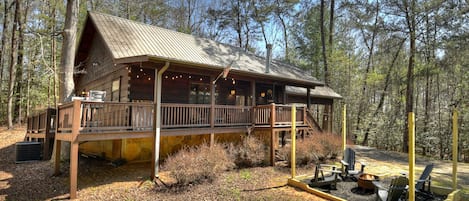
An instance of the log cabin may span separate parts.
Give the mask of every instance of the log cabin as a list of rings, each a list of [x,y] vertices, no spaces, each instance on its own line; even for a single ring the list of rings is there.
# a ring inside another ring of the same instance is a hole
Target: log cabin
[[[291,131],[291,103],[297,103],[297,130],[304,133],[311,134],[322,130],[311,111],[311,104],[325,104],[332,107],[333,100],[341,97],[314,77],[310,73],[295,66],[271,59],[271,45],[267,45],[267,56],[263,57],[244,51],[240,48],[162,28],[101,13],[89,12],[77,47],[75,65],[75,95],[89,96],[58,105],[55,139],[55,172],[60,171],[60,155],[61,145],[65,142],[70,143],[70,198],[76,198],[77,180],[78,153],[95,154],[110,160],[123,159],[130,161],[152,161],[152,178],[158,177],[158,161],[184,146],[205,143],[236,141],[249,134],[258,136],[270,146],[270,162],[274,164],[274,152],[278,144],[278,133]],[[99,101],[93,100],[96,91],[101,92]],[[313,92],[325,90],[329,93],[323,94]]]

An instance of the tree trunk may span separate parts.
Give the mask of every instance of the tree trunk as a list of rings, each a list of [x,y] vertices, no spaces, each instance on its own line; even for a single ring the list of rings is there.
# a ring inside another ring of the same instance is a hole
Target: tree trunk
[[[374,53],[375,39],[377,35],[378,30],[379,8],[379,4],[380,3],[376,2],[375,15],[374,23],[372,33],[372,37],[370,42],[369,51],[366,68],[364,76],[364,81],[362,89],[362,97],[367,97],[366,92],[368,87],[368,83],[367,81],[369,72],[372,67],[372,62]],[[357,130],[359,130],[363,111],[365,108],[365,102],[369,100],[365,98],[360,101],[359,105],[359,109],[357,113]],[[367,146],[368,144],[369,127],[365,129],[365,133],[363,141],[361,143],[362,145]],[[365,34],[362,35],[365,36]],[[364,42],[367,43],[367,41]]]
[[[56,9],[57,3],[55,0],[52,5],[49,6],[52,8],[50,15],[52,20],[50,25],[51,35],[51,63],[53,71],[53,96],[54,108],[57,107],[57,95],[58,97],[57,90],[57,82],[58,78],[56,60],[56,37],[55,33],[56,21]]]
[[[325,85],[328,86],[329,84],[329,76],[326,52],[325,34],[324,25],[324,14],[325,4],[324,0],[321,0],[320,9],[320,30],[322,50],[322,54],[324,67],[325,77],[324,76]]]
[[[0,53],[0,105],[3,101],[2,102],[3,97],[2,93],[3,89],[4,71],[5,66],[6,62],[3,60],[4,56],[6,53],[6,47],[7,33],[9,22],[9,11],[11,8],[13,4],[14,6],[13,1],[9,6],[8,4],[8,0],[4,0],[4,5],[3,24],[1,41],[0,46],[1,44]],[[5,111],[2,108],[1,112]],[[3,107],[4,106],[0,107],[3,108]]]
[[[16,93],[17,98],[16,99],[15,110],[15,114],[17,114],[17,124],[21,124],[23,120],[23,111],[22,107],[23,95],[23,87],[24,89],[23,82],[24,78],[23,77],[23,73],[24,65],[23,67],[24,49],[24,33],[26,21],[28,13],[29,6],[29,2],[26,2],[25,8],[24,11],[20,10],[18,22],[18,29],[19,27],[18,34],[18,45],[17,68],[17,73],[16,77],[20,80],[17,82]]]
[[[368,86],[368,82],[367,81],[369,72],[371,68],[372,58],[373,60],[374,48],[375,38],[377,34],[377,30],[379,11],[379,4],[377,1],[376,6],[375,21],[374,23],[372,36],[369,47],[368,45],[368,41],[366,41],[366,38],[363,30],[361,30],[364,39],[365,44],[367,47],[369,51],[367,61],[367,63],[364,76],[362,89],[361,92],[361,97],[367,97],[366,94]],[[362,116],[366,107],[365,108],[365,103],[368,102],[368,99],[364,98],[359,102],[357,116],[356,130],[359,131],[361,128],[361,124]],[[363,145],[367,145],[368,143],[368,136],[366,136],[366,131],[365,134],[363,141],[360,143]]]
[[[8,129],[13,129],[13,106],[14,88],[16,81],[17,49],[17,39],[16,34],[18,26],[18,22],[20,17],[20,8],[21,4],[20,0],[16,0],[15,2],[16,6],[14,16],[14,20],[12,29],[11,40],[11,51],[10,56],[9,75],[8,94],[7,113]]]
[[[399,56],[399,54],[405,41],[404,39],[399,45],[399,47],[394,56],[392,62],[387,71],[384,85],[383,92],[380,97],[378,105],[374,112],[372,116],[372,119],[376,119],[378,115],[384,104],[386,92],[387,92],[389,87],[391,83],[391,78],[392,70]],[[368,145],[368,139],[370,130],[373,124],[373,121],[370,121],[367,126],[365,130],[365,133],[362,145]]]
[[[408,5],[409,1],[404,1],[406,8],[406,18],[409,35],[410,51],[408,67],[407,74],[407,78],[406,101],[406,122],[403,135],[402,150],[404,153],[408,153],[408,134],[409,130],[408,129],[408,125],[407,114],[413,111],[413,107],[414,73],[413,74],[414,68],[414,64],[416,48],[415,44],[416,40],[415,25],[416,24],[415,19],[415,0],[411,0],[410,5]]]
[[[61,79],[61,96],[60,101],[66,102],[71,101],[71,97],[74,91],[74,85],[73,76],[74,68],[75,52],[76,40],[78,8],[79,8],[79,0],[67,0],[67,9],[64,28],[63,34],[62,57],[61,55],[60,68],[64,71],[63,75]]]

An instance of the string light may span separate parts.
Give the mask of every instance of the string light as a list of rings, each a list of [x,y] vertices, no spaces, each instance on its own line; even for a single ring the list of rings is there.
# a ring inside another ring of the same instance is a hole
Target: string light
[[[139,77],[139,75],[136,75],[137,80]]]

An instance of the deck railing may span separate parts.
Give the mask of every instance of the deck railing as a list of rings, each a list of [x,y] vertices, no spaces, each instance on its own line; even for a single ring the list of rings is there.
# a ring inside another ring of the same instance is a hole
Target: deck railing
[[[71,103],[59,106],[58,115],[58,132],[65,133],[71,132],[72,128],[72,118],[75,111],[80,112],[79,129],[81,133],[92,132],[119,131],[138,130],[153,130],[153,111],[154,105],[150,103],[128,103],[106,102],[91,102],[81,101],[80,107],[78,110],[73,108],[73,103]]]
[[[216,105],[214,110],[214,125],[217,126],[237,126],[250,125],[252,124],[251,115],[252,107],[246,106],[236,106],[220,105]]]
[[[162,128],[174,128],[195,127],[205,127],[210,126],[210,105],[200,104],[174,104],[163,103],[161,106],[162,116],[161,114],[162,122]]]
[[[27,122],[27,133],[37,133],[54,132],[55,130],[55,118],[56,112],[55,114],[55,109],[51,108],[48,108],[44,110],[29,116],[28,115]]]
[[[291,124],[291,105],[281,105],[272,104],[268,105],[262,105],[254,107],[255,119],[254,123],[257,125],[274,125]],[[305,119],[306,110],[305,106],[296,106],[296,119],[297,123],[304,123]]]
[[[275,105],[275,104],[255,106],[256,107],[244,106],[215,105],[212,112],[212,105],[204,104],[183,104],[161,103],[161,127],[165,129],[201,127],[221,127],[257,125],[273,126],[278,125],[287,125],[291,123],[291,105]],[[70,133],[72,130],[72,118],[75,112],[79,112],[79,133],[130,131],[147,131],[153,129],[154,107],[154,103],[129,103],[80,101],[79,108],[74,108],[74,103],[65,104],[58,107],[58,131],[61,133]],[[297,108],[297,122],[301,123],[305,121],[305,110],[302,105]]]

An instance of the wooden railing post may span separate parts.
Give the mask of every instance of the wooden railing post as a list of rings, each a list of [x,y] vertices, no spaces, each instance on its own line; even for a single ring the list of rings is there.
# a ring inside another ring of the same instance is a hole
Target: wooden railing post
[[[270,124],[271,136],[270,153],[270,162],[273,167],[275,164],[275,133],[274,129],[276,120],[275,103],[271,103],[271,107]]]
[[[76,199],[77,197],[77,185],[78,165],[78,159],[79,155],[78,152],[79,144],[78,135],[81,124],[81,101],[79,100],[74,100],[73,105],[72,129],[71,137],[70,156],[70,199]]]
[[[215,135],[213,131],[213,130],[215,126],[215,86],[214,82],[216,81],[213,81],[210,85],[211,102],[210,113],[210,126],[212,130],[212,131],[210,134],[210,147],[212,147],[214,145],[215,141]],[[210,79],[212,80],[212,78]]]
[[[307,107],[303,107],[303,124],[305,124],[306,126],[307,122]]]

